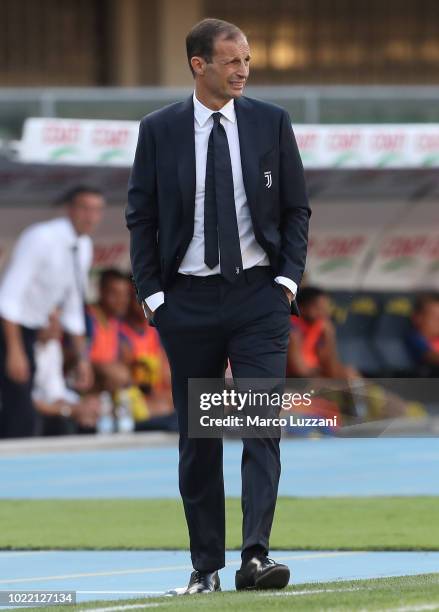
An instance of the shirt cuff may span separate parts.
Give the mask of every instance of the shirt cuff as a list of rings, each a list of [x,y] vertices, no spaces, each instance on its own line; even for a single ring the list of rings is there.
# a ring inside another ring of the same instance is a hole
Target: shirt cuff
[[[283,285],[284,286],[292,292],[294,298],[296,297],[297,291],[297,284],[292,280],[286,277],[282,276],[278,276],[273,280],[279,284]]]
[[[163,291],[159,291],[149,296],[144,300],[146,303],[149,309],[153,312],[160,306],[164,303],[164,293]]]
[[[20,317],[20,311],[16,303],[12,300],[8,301],[7,299],[0,299],[0,316],[7,320],[17,324],[24,324],[20,319],[23,317]]]

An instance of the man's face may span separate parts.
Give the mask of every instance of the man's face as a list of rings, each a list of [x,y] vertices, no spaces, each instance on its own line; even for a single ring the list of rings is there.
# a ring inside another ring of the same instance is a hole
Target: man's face
[[[246,38],[242,34],[236,38],[231,40],[227,40],[222,37],[217,38],[214,43],[212,58],[211,63],[206,63],[203,59],[199,58],[200,62],[196,64],[203,73],[196,73],[196,77],[200,82],[205,92],[213,97],[224,101],[225,103],[231,99],[240,97],[249,75],[250,49]]]
[[[420,332],[429,338],[439,337],[439,301],[431,301],[424,305],[424,306],[420,312],[414,315],[413,320],[415,325]]]
[[[106,314],[113,317],[121,318],[125,316],[127,312],[130,298],[129,283],[127,280],[119,279],[108,281],[101,290],[100,303]]]
[[[73,202],[68,205],[68,214],[78,235],[88,235],[92,234],[102,218],[105,205],[104,197],[99,194],[84,192],[79,194],[74,198]]]
[[[305,307],[302,308],[302,314],[308,321],[313,322],[317,320],[324,319],[328,319],[330,315],[330,302],[328,296],[322,295],[315,299]]]

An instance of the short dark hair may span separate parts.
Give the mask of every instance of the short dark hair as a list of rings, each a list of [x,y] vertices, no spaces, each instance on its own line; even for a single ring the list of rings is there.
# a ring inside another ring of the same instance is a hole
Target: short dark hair
[[[55,205],[59,205],[72,204],[76,197],[81,194],[85,193],[89,193],[98,195],[103,196],[103,191],[97,187],[90,185],[83,184],[79,184],[72,187],[67,190],[60,195],[55,201]]]
[[[327,296],[326,291],[318,287],[311,286],[307,286],[299,290],[297,297],[297,303],[299,307],[303,307],[308,305],[312,303],[322,296]]]
[[[124,281],[129,282],[129,278],[128,275],[119,270],[115,268],[107,268],[102,270],[100,274],[99,281],[99,287],[100,291],[106,289],[108,285],[112,282],[117,281]]]
[[[244,34],[236,25],[219,19],[210,18],[206,18],[192,27],[186,38],[186,48],[188,61],[190,69],[193,75],[195,74],[191,64],[191,58],[195,56],[202,57],[207,63],[211,63],[212,59],[214,43],[218,37],[223,37],[227,40],[232,40]]]
[[[429,304],[439,303],[439,292],[424,292],[426,293],[421,293],[417,295],[414,304],[413,309],[413,313],[421,313]]]

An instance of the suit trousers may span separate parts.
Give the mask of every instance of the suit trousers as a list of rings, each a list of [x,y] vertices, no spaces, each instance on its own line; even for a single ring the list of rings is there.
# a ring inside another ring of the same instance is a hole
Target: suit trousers
[[[256,379],[285,377],[290,321],[290,305],[283,288],[274,281],[271,268],[262,266],[246,270],[241,278],[232,284],[220,276],[196,277],[177,274],[174,283],[165,293],[165,302],[155,313],[154,320],[169,360],[171,370],[173,399],[179,422],[179,485],[189,531],[192,563],[195,570],[212,571],[225,566],[225,508],[223,474],[223,452],[222,439],[208,438],[188,438],[188,378],[223,378],[228,358],[234,379],[251,378]],[[241,468],[242,486],[243,538],[242,551],[259,547],[268,553],[270,533],[275,509],[281,467],[280,460],[279,437],[244,438]]]
[[[6,344],[0,320],[0,438],[15,438],[35,436],[36,414],[32,399],[33,378],[35,369],[34,352],[34,345],[36,334],[36,330],[20,326],[24,349],[30,365],[30,379],[24,383],[17,383],[9,378],[6,372]]]

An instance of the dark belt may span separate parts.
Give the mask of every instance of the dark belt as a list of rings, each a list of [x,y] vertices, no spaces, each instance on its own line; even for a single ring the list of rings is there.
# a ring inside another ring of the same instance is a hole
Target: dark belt
[[[215,286],[223,284],[230,284],[221,274],[207,275],[208,276],[189,275],[178,273],[175,280],[176,284],[184,284],[188,286]],[[271,266],[255,266],[255,267],[244,270],[241,277],[237,282],[244,283],[251,283],[268,278],[273,279],[273,274]]]

